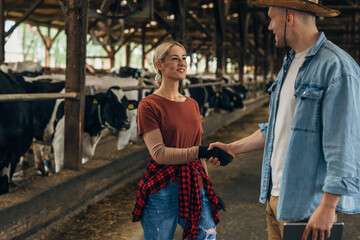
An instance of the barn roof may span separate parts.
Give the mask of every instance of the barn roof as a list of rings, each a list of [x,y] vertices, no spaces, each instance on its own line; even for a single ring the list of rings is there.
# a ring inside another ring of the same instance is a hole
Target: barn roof
[[[238,1],[232,0],[187,0],[181,1],[167,0],[88,0],[89,32],[103,40],[106,44],[121,45],[128,41],[142,43],[143,37],[146,44],[155,45],[163,39],[184,37],[183,42],[191,52],[197,52],[207,55],[215,56],[217,35],[221,34],[215,28],[223,27],[225,57],[236,58],[238,52],[237,49],[244,45],[241,40],[246,32],[248,52],[253,52],[257,49],[261,55],[265,55],[266,41],[271,41],[266,35],[268,21],[265,9],[254,8],[247,5],[245,0]],[[360,45],[360,25],[359,20],[360,0],[323,0],[322,4],[334,9],[340,10],[340,16],[333,18],[318,18],[319,30],[325,32],[328,38],[350,53]],[[65,19],[64,15],[66,0],[4,0],[5,8],[5,18],[17,21],[32,8],[35,8],[25,21],[35,25],[48,26],[60,29],[65,29]],[[222,24],[217,26],[218,18],[223,19]],[[246,31],[239,26],[240,21],[244,24]],[[185,26],[185,33],[181,32],[181,26]],[[100,14],[99,8],[105,10]]]

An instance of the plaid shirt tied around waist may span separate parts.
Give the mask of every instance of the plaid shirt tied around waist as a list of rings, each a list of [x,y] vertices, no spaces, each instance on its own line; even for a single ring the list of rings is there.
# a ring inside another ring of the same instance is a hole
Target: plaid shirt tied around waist
[[[163,165],[157,164],[155,160],[151,159],[146,170],[146,171],[140,181],[133,213],[133,222],[140,221],[143,215],[149,194],[152,194],[165,187],[178,176],[180,178],[179,191],[179,217],[186,219],[185,229],[183,235],[183,239],[189,238],[189,240],[195,239],[199,233],[199,224],[201,216],[201,195],[197,177],[197,171],[200,173],[203,179],[206,195],[211,203],[212,213],[216,225],[219,221],[219,214],[217,208],[218,200],[213,187],[200,161],[195,161],[179,165]]]

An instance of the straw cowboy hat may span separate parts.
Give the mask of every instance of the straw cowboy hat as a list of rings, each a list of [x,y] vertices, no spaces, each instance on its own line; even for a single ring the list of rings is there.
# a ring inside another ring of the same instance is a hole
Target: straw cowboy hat
[[[253,5],[259,7],[268,7],[273,6],[293,9],[296,10],[312,13],[316,15],[316,16],[327,17],[334,17],[339,15],[341,13],[337,10],[331,9],[324,6],[318,3],[320,1],[318,0],[248,0],[248,4]]]

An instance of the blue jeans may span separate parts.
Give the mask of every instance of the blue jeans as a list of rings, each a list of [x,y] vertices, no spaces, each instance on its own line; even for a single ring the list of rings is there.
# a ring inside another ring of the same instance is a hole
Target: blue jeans
[[[178,200],[178,194],[179,186],[177,183],[171,182],[168,186],[149,196],[148,200],[141,222],[144,232],[144,240],[169,240],[173,239],[175,230],[179,223],[184,230],[185,222],[186,221],[178,216],[178,209],[179,205]],[[196,240],[201,240],[216,239],[216,226],[212,216],[211,205],[208,199],[205,195],[205,190],[201,188],[202,204],[202,208],[201,217],[199,225],[200,231]]]

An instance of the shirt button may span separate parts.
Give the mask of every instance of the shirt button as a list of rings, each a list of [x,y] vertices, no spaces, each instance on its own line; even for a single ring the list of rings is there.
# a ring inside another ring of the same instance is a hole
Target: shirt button
[[[306,91],[305,92],[304,90],[303,95],[306,95]]]

